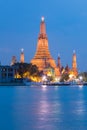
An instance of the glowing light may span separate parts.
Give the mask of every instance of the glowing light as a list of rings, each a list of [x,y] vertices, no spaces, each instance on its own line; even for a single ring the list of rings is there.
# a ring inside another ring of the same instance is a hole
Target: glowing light
[[[43,22],[45,18],[43,16],[41,19],[42,23]]]
[[[23,50],[25,49],[21,48],[21,52],[25,51]]]
[[[47,89],[47,85],[41,85],[43,91],[46,91]]]
[[[46,85],[42,85],[43,88],[46,88],[48,86]]]
[[[83,85],[79,85],[78,84],[79,88],[83,88]]]
[[[60,80],[60,77],[56,77],[55,80],[57,82],[61,81]]]
[[[47,77],[45,75],[42,77],[42,81],[47,81]]]
[[[51,72],[49,72],[48,71],[47,76],[51,76]]]
[[[83,77],[81,76],[79,77],[80,81],[83,80]]]
[[[72,74],[70,74],[69,77],[71,79],[75,76]]]

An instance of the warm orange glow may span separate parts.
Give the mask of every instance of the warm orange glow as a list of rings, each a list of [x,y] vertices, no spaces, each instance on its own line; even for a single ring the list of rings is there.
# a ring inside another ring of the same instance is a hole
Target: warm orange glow
[[[47,72],[45,73],[44,69],[49,67],[49,66],[53,68],[55,72],[55,76],[58,77],[59,77],[64,74],[66,73],[69,74],[70,72],[71,75],[71,72],[69,71],[73,71],[72,72],[75,78],[78,74],[77,66],[76,55],[75,51],[73,52],[72,65],[72,69],[70,70],[70,69],[67,65],[68,68],[64,67],[66,68],[62,68],[60,58],[60,56],[58,56],[58,60],[57,67],[55,61],[52,57],[50,53],[48,44],[48,40],[46,32],[46,28],[45,24],[44,17],[41,18],[40,28],[40,32],[38,37],[37,48],[34,58],[31,60],[31,63],[36,65],[40,71],[42,70],[43,72],[49,76],[52,74],[49,72]]]
[[[21,51],[20,60],[21,63],[24,63],[24,51],[23,53],[24,49],[22,47]]]
[[[73,54],[72,65],[72,70],[75,76],[79,75],[78,74],[77,65],[76,58],[76,54],[74,50]]]
[[[40,33],[38,39],[37,48],[36,53],[34,57],[31,61],[31,63],[36,65],[39,69],[40,70],[44,70],[44,68],[50,65],[51,67],[55,68],[56,66],[56,64],[50,53],[48,45],[48,39],[46,33],[46,29],[44,19],[43,17],[40,25]]]
[[[35,82],[40,82],[41,81],[41,77],[34,75],[36,76],[31,76],[29,72],[26,72],[23,74],[23,78],[27,78]],[[15,76],[15,78],[21,78],[21,76],[17,73]]]
[[[15,74],[14,78],[21,78],[21,77],[18,73],[16,74]]]
[[[30,76],[30,79],[35,82],[40,82],[41,80],[41,78],[36,76]]]

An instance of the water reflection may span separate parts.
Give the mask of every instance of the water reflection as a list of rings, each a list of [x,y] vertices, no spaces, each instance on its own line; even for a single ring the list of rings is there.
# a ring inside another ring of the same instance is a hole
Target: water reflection
[[[76,114],[81,116],[82,114],[84,117],[85,107],[83,99],[82,101],[78,101],[76,107]]]
[[[25,87],[27,88],[21,87],[17,87],[11,88],[11,87],[7,89],[5,88],[0,89],[0,99],[2,99],[0,103],[0,113],[1,117],[0,120],[1,124],[0,126],[0,130],[2,130],[2,125],[4,125],[3,130],[7,130],[5,129],[12,130],[86,130],[87,128],[87,123],[86,125],[87,119],[87,109],[86,111],[87,105],[87,86],[80,89],[76,86],[77,87],[62,87],[64,86],[58,87],[48,86],[40,87],[42,86],[37,87],[35,86],[33,87]],[[6,124],[6,128],[5,126],[4,124]]]
[[[61,105],[58,100],[55,99],[58,99],[58,95],[55,95],[54,99],[55,97],[54,101],[51,94],[49,99],[48,93],[47,90],[44,94],[43,92],[42,95],[41,95],[39,103],[37,109],[38,113],[37,111],[38,115],[36,128],[37,127],[39,130],[40,128],[44,130],[45,129],[46,130],[50,129],[48,130],[57,130],[57,126],[55,124],[60,121],[60,117],[58,116],[61,112]]]
[[[78,97],[74,104],[75,104],[75,107],[74,111],[77,116],[78,119],[82,118],[83,115],[84,117],[86,109],[85,104],[83,92],[84,91],[80,91],[78,95]],[[82,86],[80,86],[80,89],[82,89]]]
[[[78,86],[81,90],[84,86],[82,85],[78,85]]]
[[[47,89],[47,85],[41,85],[42,89],[42,90],[46,91]]]

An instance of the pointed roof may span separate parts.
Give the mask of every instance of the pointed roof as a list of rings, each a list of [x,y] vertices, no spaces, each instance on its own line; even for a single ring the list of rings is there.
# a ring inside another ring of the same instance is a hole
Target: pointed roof
[[[43,16],[41,19],[40,30],[40,34],[46,34],[46,29],[45,22],[45,18]]]
[[[37,65],[37,68],[38,66],[39,70],[43,70],[45,65],[48,64],[46,65],[50,64],[51,67],[55,68],[56,66],[55,62],[50,53],[49,49],[48,40],[46,32],[46,28],[45,21],[44,17],[41,18],[40,26],[40,30],[38,38],[37,47],[36,52],[34,57],[31,61],[31,63]]]

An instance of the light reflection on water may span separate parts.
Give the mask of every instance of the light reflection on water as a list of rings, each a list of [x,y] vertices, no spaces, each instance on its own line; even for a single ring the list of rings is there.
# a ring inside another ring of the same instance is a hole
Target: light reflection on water
[[[60,122],[60,118],[56,116],[57,114],[61,113],[60,108],[60,104],[57,100],[53,101],[55,100],[50,100],[50,103],[49,101],[48,94],[44,92],[44,94],[43,92],[40,98],[40,101],[37,109],[38,113],[37,111],[38,114],[37,127],[39,130],[40,128],[43,129],[51,129],[49,130],[53,129],[53,130],[57,129],[55,125],[55,122],[56,124],[59,120]],[[56,97],[55,95],[55,99],[59,97],[58,96]]]
[[[64,86],[59,87],[49,86],[37,86],[39,87],[34,86],[32,87],[28,86],[26,87],[1,87],[0,90],[0,124],[0,130],[47,130],[86,130],[87,128],[87,123],[86,125],[87,119],[87,86],[85,87],[80,88],[76,86],[70,87]]]
[[[85,116],[86,106],[84,98],[84,96],[83,92],[81,92],[78,94],[77,101],[74,102],[75,106],[75,107],[74,111],[77,116],[79,116],[79,120],[81,117],[81,116]],[[83,86],[79,86],[81,91],[82,91]]]

